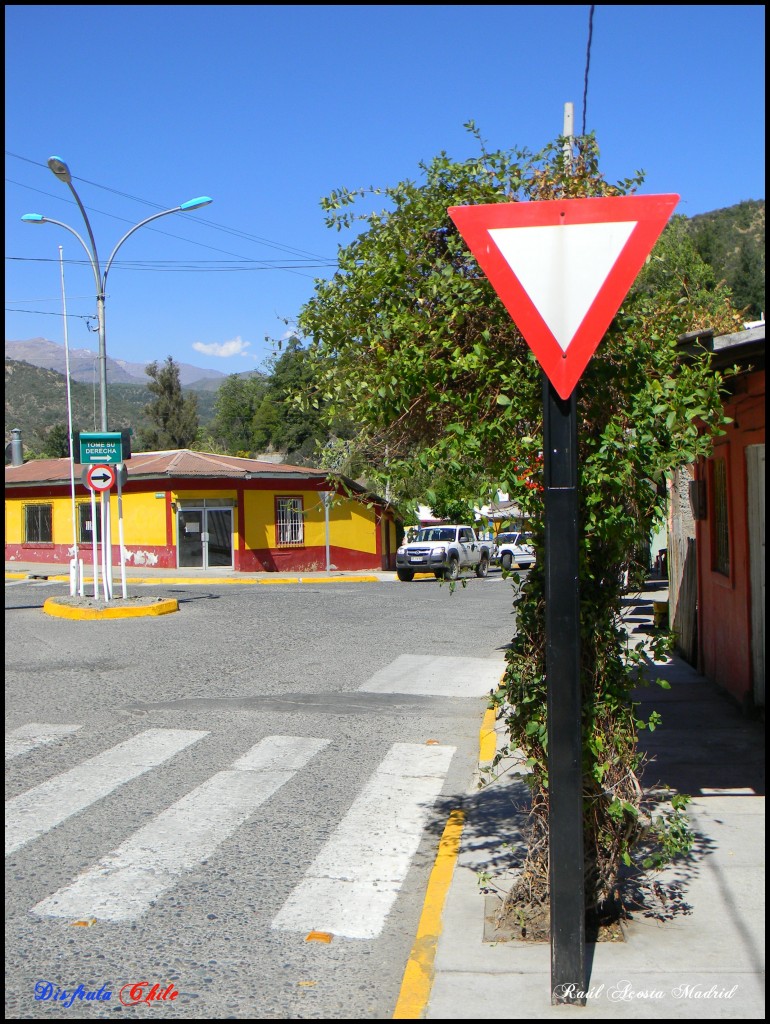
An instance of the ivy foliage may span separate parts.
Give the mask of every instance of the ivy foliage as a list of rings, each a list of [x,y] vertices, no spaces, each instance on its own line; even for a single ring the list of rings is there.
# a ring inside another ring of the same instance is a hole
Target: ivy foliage
[[[446,209],[458,205],[626,195],[638,190],[641,174],[610,185],[599,172],[599,148],[593,134],[577,138],[571,151],[560,137],[538,154],[523,150],[489,151],[472,121],[466,126],[477,143],[478,155],[460,162],[443,153],[420,167],[420,182],[408,180],[384,189],[336,190],[322,202],[329,228],[360,231],[338,254],[339,271],[318,286],[297,321],[309,344],[314,386],[304,399],[329,414],[360,424],[354,446],[371,479],[394,497],[408,496],[415,476],[441,481],[441,494],[481,505],[503,490],[530,520],[539,560],[517,598],[517,633],[509,651],[505,690],[493,701],[507,724],[511,751],[519,751],[528,766],[533,808],[526,899],[541,908],[548,898],[548,791],[543,579],[542,374],[529,348],[454,227]],[[623,579],[645,570],[646,549],[654,523],[664,512],[666,475],[707,452],[722,423],[721,380],[706,356],[684,363],[676,339],[706,326],[724,334],[741,326],[725,286],[717,284],[677,218],[672,218],[577,386],[580,511],[581,670],[587,903],[597,907],[613,894],[622,865],[644,846],[648,864],[655,862],[653,847],[670,854],[687,852],[679,805],[657,819],[645,814],[639,777],[638,730],[656,725],[639,719],[629,697],[640,667],[640,651],[630,652],[620,618]],[[514,890],[509,899],[524,901],[525,894]]]

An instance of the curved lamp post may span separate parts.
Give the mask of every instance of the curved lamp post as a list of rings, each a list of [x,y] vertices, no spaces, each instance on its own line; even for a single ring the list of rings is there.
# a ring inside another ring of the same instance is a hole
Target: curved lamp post
[[[93,271],[96,289],[98,324],[98,350],[100,389],[101,428],[104,432],[108,431],[105,315],[106,282],[110,268],[119,249],[128,238],[141,227],[159,218],[170,214],[197,209],[210,204],[214,200],[205,196],[189,200],[176,207],[156,213],[139,222],[123,235],[114,247],[102,273],[95,241],[89,220],[84,207],[72,182],[72,177],[67,164],[58,157],[53,156],[48,159],[48,166],[56,176],[68,186],[79,208],[87,230],[90,243],[90,248],[79,233],[63,222],[37,214],[30,213],[23,215],[21,219],[28,223],[48,223],[56,225],[67,230],[76,237],[86,252]]]
[[[109,271],[118,251],[126,240],[141,227],[161,217],[174,213],[197,209],[210,204],[214,200],[205,196],[189,200],[176,207],[156,213],[140,221],[122,236],[113,249],[102,273],[95,240],[86,211],[74,186],[68,165],[58,157],[52,155],[47,162],[49,167],[56,177],[68,186],[79,208],[87,230],[90,246],[84,240],[78,232],[69,225],[57,220],[32,213],[23,215],[21,219],[28,223],[50,223],[65,229],[75,236],[85,251],[93,271],[96,291],[98,322],[98,353],[100,388],[101,431],[108,432],[105,312],[106,282]],[[105,599],[109,601],[112,595],[109,496],[109,491],[102,498],[102,550]],[[123,574],[123,596],[126,597],[122,537],[121,533],[121,570]],[[95,596],[97,591],[97,572],[94,564]],[[118,495],[120,507],[120,486]],[[122,516],[120,523],[122,529]]]

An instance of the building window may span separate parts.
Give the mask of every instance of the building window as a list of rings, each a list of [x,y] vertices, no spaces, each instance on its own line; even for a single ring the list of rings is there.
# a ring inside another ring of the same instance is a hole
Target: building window
[[[49,544],[53,543],[52,532],[52,504],[36,504],[24,506],[25,534],[25,544]]]
[[[304,544],[303,502],[301,497],[277,497],[276,502],[276,537],[278,546],[300,546]]]
[[[78,516],[79,544],[93,544],[92,529],[92,509],[90,503],[83,502],[78,504]],[[97,506],[96,521],[96,539],[97,543],[101,543],[101,520],[100,511]]]
[[[713,461],[712,468],[713,519],[712,556],[712,567],[714,571],[726,576],[730,575],[727,475],[726,460],[720,458]]]

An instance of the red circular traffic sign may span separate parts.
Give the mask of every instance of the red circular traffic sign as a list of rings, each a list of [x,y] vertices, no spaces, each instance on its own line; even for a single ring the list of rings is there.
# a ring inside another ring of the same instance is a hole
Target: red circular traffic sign
[[[93,490],[100,492],[109,490],[116,484],[116,471],[113,465],[109,464],[96,464],[88,467],[86,474],[86,482],[88,487]]]

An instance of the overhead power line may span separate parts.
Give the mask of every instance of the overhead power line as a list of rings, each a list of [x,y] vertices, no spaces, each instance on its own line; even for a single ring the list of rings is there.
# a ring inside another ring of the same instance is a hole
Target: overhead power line
[[[595,5],[591,5],[589,12],[589,23],[585,71],[584,78],[583,104],[582,123],[582,130],[581,134],[585,137],[586,131],[587,99],[590,62],[592,40],[593,20]]]
[[[324,260],[329,258],[316,253],[250,233],[237,228],[233,228],[199,217],[194,222],[242,239],[294,254],[304,259]],[[73,180],[87,184],[154,209],[165,209],[166,205],[156,203],[74,175]],[[30,186],[6,177],[7,182],[74,205],[73,201],[56,194]],[[223,251],[196,241],[156,228],[149,229],[216,251]],[[5,155],[47,169],[47,165],[42,163],[6,150]],[[98,213],[129,224],[128,219],[103,211],[95,210],[88,205],[89,212]],[[226,253],[228,255],[240,258],[238,254]]]
[[[5,312],[14,313],[14,314],[25,313],[39,315],[48,315],[62,317],[62,313],[58,312],[22,309],[16,309],[9,307],[5,307]],[[96,321],[96,315],[80,315],[67,312],[66,316],[69,318],[75,318],[87,321]]]
[[[127,270],[167,273],[168,272],[234,272],[284,270],[299,273],[304,270],[334,269],[338,266],[337,262],[306,263],[302,262],[247,260],[243,259],[236,262],[228,261],[211,261],[115,260],[112,265]],[[23,263],[41,263],[58,262],[49,257],[19,257],[7,256],[5,260]],[[83,259],[74,258],[63,261],[70,266],[90,267],[90,263]],[[300,276],[311,276],[306,273]]]

